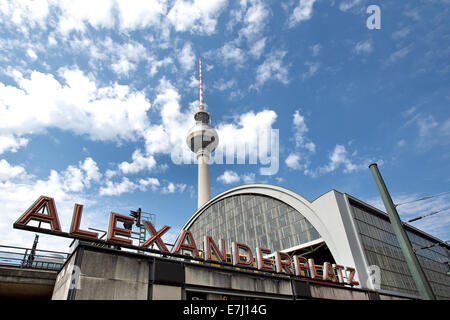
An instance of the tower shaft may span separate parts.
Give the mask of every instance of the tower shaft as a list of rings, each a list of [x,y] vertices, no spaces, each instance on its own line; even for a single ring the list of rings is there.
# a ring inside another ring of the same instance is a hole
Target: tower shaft
[[[210,199],[210,191],[209,170],[208,165],[209,155],[201,153],[198,157],[198,208],[199,208]]]

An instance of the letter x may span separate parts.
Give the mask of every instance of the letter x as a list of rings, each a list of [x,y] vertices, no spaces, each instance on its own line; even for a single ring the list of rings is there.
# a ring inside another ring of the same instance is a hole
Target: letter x
[[[171,228],[169,226],[165,226],[158,231],[158,233],[150,221],[143,221],[145,227],[152,236],[151,238],[144,243],[143,243],[142,247],[147,247],[151,244],[156,241],[157,246],[158,246],[161,251],[169,252],[169,251],[164,243],[160,237]]]

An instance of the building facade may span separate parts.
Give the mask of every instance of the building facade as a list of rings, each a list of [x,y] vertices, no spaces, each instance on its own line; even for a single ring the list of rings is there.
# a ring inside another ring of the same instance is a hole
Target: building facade
[[[418,297],[418,293],[389,220],[387,214],[349,195],[332,190],[311,201],[289,190],[277,186],[262,184],[255,184],[236,187],[219,194],[200,207],[181,229],[193,232],[195,243],[201,243],[204,236],[225,240],[227,250],[231,251],[232,242],[242,242],[254,248],[261,247],[269,249],[273,252],[278,251],[313,259],[319,265],[324,261],[356,267],[360,287],[386,293],[401,294],[407,297]],[[409,225],[404,226],[415,249],[425,273],[438,299],[450,299],[449,259],[450,255],[449,246],[441,241]],[[373,270],[379,270],[378,283],[376,275],[372,274]]]

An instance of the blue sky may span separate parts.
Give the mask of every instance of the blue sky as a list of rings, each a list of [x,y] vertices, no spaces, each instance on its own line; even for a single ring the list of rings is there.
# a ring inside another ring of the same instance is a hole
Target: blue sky
[[[110,211],[126,214],[139,207],[156,215],[157,227],[173,226],[165,240],[170,241],[196,208],[197,171],[195,163],[176,164],[171,156],[171,151],[184,149],[186,133],[194,123],[193,114],[198,107],[198,58],[202,56],[205,100],[213,125],[218,131],[221,146],[240,141],[254,144],[257,131],[278,130],[278,170],[270,175],[261,174],[265,164],[216,164],[210,164],[211,192],[213,196],[242,183],[268,183],[281,185],[312,200],[333,188],[383,208],[367,164],[377,162],[395,202],[403,202],[434,194],[450,191],[450,98],[449,1],[368,1],[360,0],[222,1],[151,0],[147,1],[37,1],[0,1],[0,199],[3,204],[0,243],[31,246],[33,234],[12,229],[12,224],[40,194],[54,197],[63,228],[68,231],[74,202],[85,204],[82,226],[106,229]],[[450,196],[443,196],[398,207],[404,220],[450,206]],[[447,212],[417,222],[413,225],[446,241],[450,234],[450,218]],[[381,29],[368,29],[366,8],[374,4],[381,8]],[[41,236],[41,248],[67,249],[68,240]]]

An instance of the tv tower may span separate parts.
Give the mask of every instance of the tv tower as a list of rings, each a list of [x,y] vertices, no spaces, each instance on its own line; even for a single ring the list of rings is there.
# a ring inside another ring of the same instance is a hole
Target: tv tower
[[[190,150],[196,154],[198,162],[198,208],[199,208],[210,199],[210,188],[209,175],[208,162],[210,158],[210,154],[214,151],[217,146],[219,141],[217,132],[213,128],[209,126],[210,114],[204,110],[202,75],[202,66],[201,58],[199,58],[199,78],[200,82],[199,87],[199,94],[200,102],[199,111],[196,112],[194,116],[196,123],[189,131],[186,141]]]

